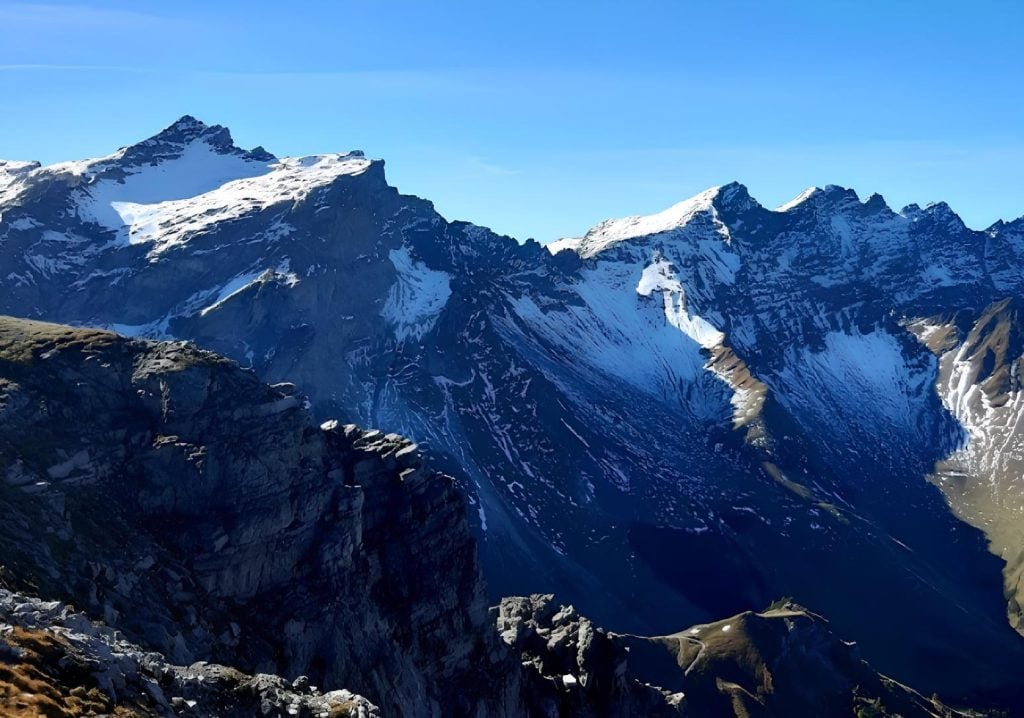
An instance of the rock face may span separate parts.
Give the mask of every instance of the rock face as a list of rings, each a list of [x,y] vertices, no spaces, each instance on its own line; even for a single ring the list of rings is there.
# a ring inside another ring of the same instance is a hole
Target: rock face
[[[936,700],[926,699],[912,690],[874,672],[859,656],[855,645],[835,638],[824,619],[790,603],[760,613],[748,612],[712,623],[695,626],[668,636],[650,637],[610,634],[577,613],[573,607],[558,606],[550,595],[528,597],[504,599],[498,609],[498,625],[504,640],[525,659],[527,666],[556,684],[556,697],[547,699],[545,715],[613,716],[620,715],[713,717],[794,716],[876,716],[933,717],[962,715]]]
[[[515,677],[490,627],[484,590],[461,500],[449,478],[421,467],[414,445],[396,436],[330,423],[316,429],[291,386],[267,386],[229,361],[187,345],[125,340],[115,334],[6,319],[0,320],[0,489],[5,506],[0,556],[8,583],[73,603],[178,664],[214,659],[245,671],[309,677],[315,684],[344,687],[372,697],[388,715],[502,715],[518,694]],[[487,682],[507,687],[507,696]]]
[[[189,339],[251,367],[267,382],[292,381],[310,398],[312,416],[381,427],[412,437],[436,467],[458,477],[470,498],[491,596],[551,591],[617,632],[658,634],[790,596],[824,614],[882,670],[923,689],[959,696],[1019,694],[1024,643],[1006,619],[1018,622],[1020,541],[1010,507],[1021,504],[1012,462],[1023,443],[1013,414],[1001,408],[990,439],[971,429],[944,387],[961,360],[933,353],[913,327],[954,318],[965,340],[991,307],[1024,291],[1024,234],[1020,220],[971,232],[945,204],[892,211],[883,200],[836,187],[811,190],[777,211],[762,207],[739,184],[716,188],[656,215],[603,222],[578,239],[564,241],[558,254],[439,216],[429,203],[388,186],[381,162],[355,153],[283,159],[233,146],[226,131],[185,118],[153,138],[98,160],[52,166],[4,165],[0,204],[0,311],[153,337]],[[983,351],[956,390],[978,401],[990,362]],[[943,461],[974,456],[962,478],[943,480]],[[248,587],[255,577],[216,578]]]
[[[302,677],[291,683],[272,675],[249,676],[229,667],[201,662],[188,666],[169,665],[163,657],[127,642],[119,633],[58,602],[45,602],[0,589],[0,703],[6,717],[31,718],[42,715],[66,718],[89,715],[112,715],[140,718],[176,715],[233,718],[300,716],[304,718],[381,718],[377,708],[365,699],[344,690],[323,693]]]
[[[557,605],[552,595],[535,595],[528,597],[506,597],[497,608],[497,625],[502,638],[523,661],[535,683],[547,690],[533,690],[531,710],[536,715],[610,716],[615,715],[672,716],[687,715],[680,707],[682,696],[642,682],[632,670],[627,651],[588,619],[579,615],[573,607]]]

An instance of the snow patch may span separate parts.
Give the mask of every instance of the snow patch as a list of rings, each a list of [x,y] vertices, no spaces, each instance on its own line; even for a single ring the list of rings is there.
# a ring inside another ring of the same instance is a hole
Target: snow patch
[[[90,199],[80,205],[80,215],[118,232],[125,242],[132,244],[152,243],[154,255],[185,241],[191,236],[230,220],[260,211],[275,205],[299,202],[316,189],[332,182],[341,176],[362,174],[372,163],[360,153],[290,157],[271,164],[248,161],[238,157],[218,155],[217,164],[209,159],[193,159],[183,164],[194,172],[207,174],[202,180],[182,180],[178,170],[181,159],[146,168],[122,181],[102,180],[88,190]]]
[[[256,270],[238,275],[230,280],[218,290],[213,302],[199,311],[201,317],[223,305],[227,300],[243,291],[254,284],[279,277],[289,286],[295,286],[299,281],[298,277],[289,270],[290,262],[286,257],[276,268]]]
[[[583,269],[576,281],[566,287],[578,296],[579,301],[548,303],[527,294],[507,297],[518,319],[533,328],[531,335],[543,337],[544,345],[535,348],[551,358],[552,365],[580,375],[584,381],[592,381],[594,373],[617,377],[638,391],[669,401],[673,406],[682,406],[695,417],[712,423],[728,421],[732,413],[727,386],[705,369],[707,358],[701,347],[721,339],[721,333],[702,320],[687,316],[682,289],[666,263],[642,270],[634,263],[605,261]],[[637,305],[648,301],[638,289],[653,295],[659,288],[665,296],[664,309]],[[520,332],[515,321],[498,319],[509,332]]]
[[[8,161],[0,160],[0,206],[5,205],[17,198],[25,186],[24,180],[33,172],[40,168],[39,162]]]
[[[79,204],[79,215],[83,220],[92,221],[115,230],[132,223],[130,218],[140,211],[134,207],[190,198],[209,192],[229,182],[243,178],[265,174],[269,168],[268,163],[252,161],[238,155],[222,153],[205,141],[199,141],[186,145],[179,156],[156,164],[128,168],[126,176],[120,179],[104,178],[92,182],[86,186],[86,200]],[[87,163],[69,163],[65,169],[76,174],[87,174],[93,166]],[[92,164],[106,169],[111,159],[105,158]],[[59,164],[48,169],[61,168]]]
[[[420,339],[433,328],[439,314],[446,304],[451,292],[449,275],[445,272],[432,269],[422,262],[413,259],[407,247],[389,251],[389,258],[398,273],[397,280],[390,290],[381,314],[392,326],[397,339],[401,341],[409,338]]]
[[[681,283],[675,274],[671,264],[657,254],[654,261],[644,269],[636,289],[637,294],[648,298],[656,291],[662,292],[665,316],[669,323],[677,328],[704,348],[711,348],[721,345],[725,335],[700,316],[689,314],[686,307],[686,295]]]
[[[547,250],[553,255],[557,254],[564,250],[569,250],[576,251],[578,248],[582,238],[570,238],[562,238],[551,242],[546,245]]]
[[[818,425],[856,428],[869,433],[877,433],[878,426],[920,431],[914,419],[927,411],[925,400],[934,377],[934,365],[915,366],[909,362],[896,338],[884,330],[877,329],[867,333],[831,332],[825,335],[822,349],[803,347],[787,349],[784,366],[766,379],[781,403],[796,408],[794,415],[806,418]]]

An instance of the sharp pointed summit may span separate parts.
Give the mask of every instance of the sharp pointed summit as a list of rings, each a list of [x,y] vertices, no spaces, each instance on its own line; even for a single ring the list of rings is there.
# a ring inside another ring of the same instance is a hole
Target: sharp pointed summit
[[[247,151],[235,145],[229,129],[220,125],[209,125],[190,115],[184,115],[169,126],[147,139],[125,148],[121,152],[121,159],[130,164],[149,161],[153,162],[176,156],[195,143],[201,142],[214,151],[221,154],[238,156],[254,162],[273,162],[277,158],[259,146]]]

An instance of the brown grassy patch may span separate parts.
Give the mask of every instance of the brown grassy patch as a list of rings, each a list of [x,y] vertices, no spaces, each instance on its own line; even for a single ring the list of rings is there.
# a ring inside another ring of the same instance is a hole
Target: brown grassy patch
[[[70,652],[70,646],[56,634],[43,630],[30,630],[17,627],[0,638],[0,714],[6,718],[76,718],[99,715],[142,716],[131,708],[116,706],[99,690],[88,671]]]

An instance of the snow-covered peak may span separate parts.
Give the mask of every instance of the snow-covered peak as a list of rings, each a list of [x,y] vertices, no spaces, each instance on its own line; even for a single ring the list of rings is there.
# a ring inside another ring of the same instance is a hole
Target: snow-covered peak
[[[127,147],[119,152],[122,160],[134,163],[165,159],[175,155],[186,147],[197,142],[203,142],[216,152],[223,155],[232,155],[256,162],[272,162],[275,158],[261,147],[247,151],[235,144],[228,129],[220,125],[208,125],[186,114],[179,120],[149,138]]]
[[[686,226],[693,218],[702,213],[715,214],[715,201],[724,187],[714,187],[655,214],[605,220],[588,231],[584,237],[565,239],[548,246],[556,245],[555,251],[567,248],[575,249],[582,257],[591,257],[614,245],[627,240],[670,232]]]
[[[108,194],[95,202],[94,209],[108,207],[110,212],[101,217],[109,228],[123,234],[130,244],[149,243],[153,245],[152,253],[159,253],[221,222],[253,213],[274,205],[301,201],[315,189],[330,184],[341,176],[362,174],[374,163],[357,151],[350,153],[341,153],[285,158],[269,165],[262,165],[261,171],[220,182],[208,190],[164,201],[147,202],[109,199],[114,195]],[[277,231],[288,232],[289,227],[279,227]]]
[[[169,140],[177,138],[187,141],[195,138],[214,130],[218,130],[225,129],[218,125],[212,127],[201,121],[191,115],[184,115],[166,128],[162,130],[147,141],[161,140],[159,139]]]
[[[569,250],[576,251],[583,238],[566,237],[550,242],[546,246],[549,252],[553,255],[565,250]]]
[[[141,147],[168,143],[187,144],[198,139],[214,135],[231,137],[229,131],[220,125],[209,125],[190,115],[184,115],[167,127],[161,130],[152,136],[129,147]]]
[[[819,192],[822,190],[815,186],[811,186],[801,192],[791,200],[775,208],[774,212],[785,213],[797,207],[811,199],[815,193]]]
[[[945,202],[930,202],[923,208],[916,204],[911,204],[903,208],[899,214],[913,222],[926,221],[935,222],[953,229],[962,229],[966,227],[957,213]]]
[[[238,147],[234,142],[228,129],[220,125],[208,125],[189,115],[185,115],[174,123],[148,139],[120,150],[114,156],[124,163],[134,164],[154,162],[173,158],[190,146],[200,142],[219,154],[236,156],[256,162],[271,162],[276,158],[261,147],[248,151]]]
[[[236,159],[243,162],[267,165],[277,159],[261,147],[245,150],[235,145],[229,130],[221,125],[208,125],[191,116],[186,115],[158,133],[137,143],[124,147],[105,157],[54,164],[41,169],[53,173],[68,173],[90,179],[101,176],[116,179],[120,173],[131,173],[143,168],[177,161],[189,155],[204,154]]]
[[[38,163],[0,162],[0,206],[16,206],[31,196],[26,190],[41,183],[67,187],[57,216],[83,222],[88,229],[54,230],[55,235],[88,232],[97,227],[115,235],[113,246],[128,244],[149,244],[154,255],[222,222],[257,212],[269,206],[299,202],[317,188],[329,185],[341,176],[362,174],[372,163],[360,151],[278,159],[261,148],[246,150],[236,147],[226,127],[209,125],[187,115],[151,137],[106,156],[39,167]],[[289,232],[292,228],[281,225],[268,229],[268,236]]]
[[[39,162],[29,162],[0,160],[0,206],[17,195],[24,182],[25,178],[41,167]]]
[[[69,184],[79,195],[79,216],[106,226],[111,222],[110,206],[112,202],[157,202],[194,196],[233,180],[265,173],[277,158],[260,147],[247,151],[235,145],[228,130],[220,125],[207,125],[190,116],[186,116],[151,137],[102,157],[64,162],[41,166],[36,162],[0,162],[0,204],[14,203],[28,187],[38,182],[61,181]]]
[[[858,206],[862,204],[855,190],[836,185],[829,184],[822,188],[814,186],[807,188],[793,199],[773,210],[778,213],[788,213],[806,207],[814,209],[826,208],[831,211],[846,206]],[[867,202],[877,202],[876,197],[880,199],[880,195],[873,195]]]

